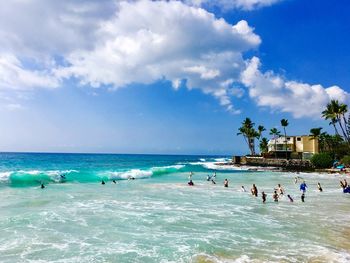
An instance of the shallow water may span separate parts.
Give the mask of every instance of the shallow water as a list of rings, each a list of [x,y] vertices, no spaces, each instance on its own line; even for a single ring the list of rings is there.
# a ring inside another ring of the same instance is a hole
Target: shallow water
[[[276,172],[251,172],[234,168],[214,166],[214,157],[200,156],[88,155],[6,154],[1,156],[0,173],[1,177],[0,190],[0,262],[29,262],[33,261],[50,262],[350,262],[350,256],[350,195],[342,194],[338,182],[345,176],[333,175],[298,174],[306,180],[309,187],[304,204],[300,200],[299,184],[293,184],[296,174]],[[277,204],[271,200],[272,190],[280,182],[288,193],[296,200],[292,204],[284,196]],[[259,190],[259,198],[252,197],[248,192],[239,191],[242,184],[248,190],[254,182]],[[206,181],[206,175],[217,172],[216,185]],[[194,171],[194,187],[187,186],[189,171]],[[267,204],[262,204],[260,192],[265,191],[268,195]],[[316,189],[317,182],[321,182],[324,192],[320,193]],[[223,188],[223,181],[226,177],[229,181],[229,188]],[[65,183],[60,182],[59,176],[64,173],[66,177]],[[41,182],[47,186],[44,190],[38,186]],[[137,180],[124,180],[131,175]],[[106,181],[105,185],[99,184],[102,179]],[[112,183],[112,179],[117,179],[117,184]]]

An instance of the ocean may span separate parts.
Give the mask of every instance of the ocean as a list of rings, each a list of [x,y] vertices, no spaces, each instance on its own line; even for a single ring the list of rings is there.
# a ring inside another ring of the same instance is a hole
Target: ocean
[[[350,194],[343,194],[338,182],[347,176],[337,174],[295,173],[268,171],[252,171],[245,167],[222,166],[216,163],[228,160],[228,156],[132,155],[94,154],[0,153],[0,262],[204,262],[350,262]],[[277,203],[272,201],[272,195],[279,182],[286,192]],[[304,204],[300,199],[299,182],[306,180],[308,187]],[[259,197],[254,197],[249,193],[253,183],[258,187]],[[194,186],[187,186],[189,173],[193,171]],[[261,191],[267,192],[267,202],[262,204]],[[215,173],[216,185],[205,179]],[[319,181],[324,191],[319,193],[316,186]],[[295,199],[292,204],[285,195],[289,194]],[[227,178],[230,186],[226,188],[222,184]],[[248,192],[241,192],[241,185],[246,188]],[[298,183],[294,181],[296,176],[300,176]],[[41,190],[41,183],[46,187]]]

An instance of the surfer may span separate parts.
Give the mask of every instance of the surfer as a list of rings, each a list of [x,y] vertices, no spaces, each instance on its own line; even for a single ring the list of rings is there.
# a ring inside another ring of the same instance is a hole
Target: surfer
[[[293,198],[288,194],[287,196],[290,202],[294,202]]]
[[[264,204],[266,202],[266,198],[267,196],[263,190],[262,195],[262,200]]]
[[[319,182],[318,181],[317,186],[319,191],[322,192],[323,190]]]
[[[224,187],[228,187],[228,180],[226,178],[224,181]]]

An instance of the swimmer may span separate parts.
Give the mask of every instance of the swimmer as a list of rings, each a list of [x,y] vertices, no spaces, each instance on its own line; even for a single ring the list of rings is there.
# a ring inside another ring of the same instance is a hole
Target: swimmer
[[[210,175],[207,175],[207,181],[210,181],[211,179]]]
[[[305,193],[307,188],[308,188],[304,180],[303,182],[300,186],[300,192],[301,190],[304,194]]]
[[[302,193],[301,197],[301,201],[304,202],[305,202],[305,193]]]
[[[241,190],[242,192],[246,192],[246,190],[244,186],[241,186]]]
[[[288,194],[287,196],[290,202],[294,202],[293,198]]]
[[[194,184],[192,180],[191,179],[188,183],[189,186],[194,186]]]
[[[297,184],[298,180],[298,177],[295,177],[294,179],[294,183]]]
[[[44,189],[45,187],[43,183],[41,183],[41,189]]]
[[[277,191],[275,189],[273,196],[273,198],[274,202],[278,202],[278,198],[279,198]]]
[[[116,184],[116,180],[113,179],[112,181],[115,185]]]
[[[128,180],[135,180],[135,178],[131,176],[130,177],[129,175]]]
[[[319,191],[322,192],[323,190],[319,182],[318,181],[317,186]]]
[[[226,178],[224,181],[224,187],[228,187],[228,180]]]
[[[211,180],[212,184],[216,184],[217,183],[213,180],[215,179],[213,179]]]
[[[105,185],[105,183],[103,179],[101,182],[102,185]]]
[[[267,196],[263,190],[262,195],[262,200],[264,204],[266,202],[266,198]]]

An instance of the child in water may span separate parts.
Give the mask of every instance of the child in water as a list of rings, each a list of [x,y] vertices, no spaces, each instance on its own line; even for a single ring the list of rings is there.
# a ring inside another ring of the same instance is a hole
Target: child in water
[[[267,196],[263,190],[262,195],[262,200],[264,204],[266,202],[266,198]]]
[[[275,189],[273,196],[273,198],[274,202],[278,202],[278,198],[279,196],[276,190]]]
[[[228,187],[228,180],[226,178],[224,181],[224,187]]]

